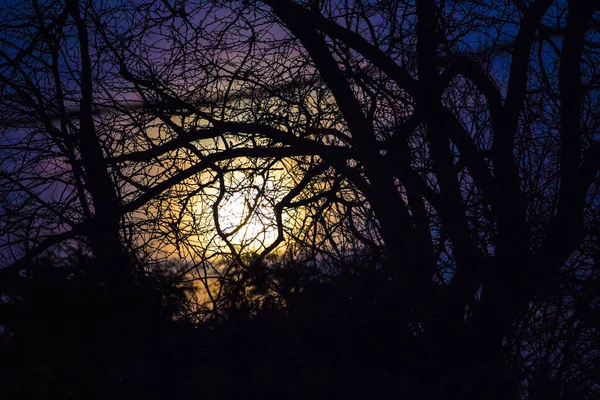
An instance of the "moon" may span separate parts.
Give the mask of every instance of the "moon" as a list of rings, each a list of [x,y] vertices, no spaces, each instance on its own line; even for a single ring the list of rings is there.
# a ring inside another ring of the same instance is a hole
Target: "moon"
[[[270,245],[277,237],[276,217],[273,208],[262,202],[250,193],[242,191],[233,194],[219,203],[218,217],[222,232],[227,236],[227,240],[232,244],[238,246],[244,250],[257,251]]]

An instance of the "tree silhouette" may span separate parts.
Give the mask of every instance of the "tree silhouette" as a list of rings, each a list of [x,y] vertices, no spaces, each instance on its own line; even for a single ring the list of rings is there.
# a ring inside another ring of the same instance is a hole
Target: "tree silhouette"
[[[146,265],[174,257],[188,262],[187,276],[198,286],[183,315],[200,325],[222,322],[258,333],[290,319],[298,328],[315,325],[320,333],[346,331],[337,341],[330,335],[323,346],[305,340],[305,347],[331,356],[330,365],[343,365],[352,345],[367,355],[353,358],[393,377],[358,379],[349,367],[335,376],[359,392],[377,386],[379,397],[398,393],[427,398],[548,398],[592,398],[598,394],[598,293],[600,139],[598,135],[598,6],[590,1],[468,2],[440,1],[213,1],[110,3],[52,0],[2,8],[0,61],[1,141],[2,279],[19,282],[37,256],[75,244],[92,252],[104,270],[107,288],[119,304],[134,303],[135,288],[148,275]],[[390,351],[379,350],[362,335],[369,325]],[[313,390],[333,391],[332,380]]]
[[[185,311],[185,286],[168,283],[181,270],[175,265],[163,265],[163,273],[156,269],[134,288],[127,303],[107,287],[112,277],[106,275],[106,266],[75,249],[71,249],[67,254],[42,256],[26,269],[26,275],[18,280],[1,282],[0,289],[3,293],[2,312],[0,322],[3,328],[4,340],[0,349],[2,360],[0,364],[1,378],[6,396],[10,398],[56,397],[63,398],[106,398],[117,394],[135,397],[153,392],[165,394],[160,385],[160,363],[170,361],[166,340],[177,326],[172,321]],[[98,382],[104,382],[105,388],[98,388]]]

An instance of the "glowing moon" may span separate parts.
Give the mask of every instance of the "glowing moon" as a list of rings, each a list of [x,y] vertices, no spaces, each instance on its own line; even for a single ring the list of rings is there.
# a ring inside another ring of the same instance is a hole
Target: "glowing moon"
[[[219,205],[218,216],[222,232],[227,236],[227,240],[233,244],[252,251],[269,246],[277,237],[276,217],[272,206],[260,203],[261,199],[251,198],[249,193],[240,192],[232,195],[228,199],[223,199]]]

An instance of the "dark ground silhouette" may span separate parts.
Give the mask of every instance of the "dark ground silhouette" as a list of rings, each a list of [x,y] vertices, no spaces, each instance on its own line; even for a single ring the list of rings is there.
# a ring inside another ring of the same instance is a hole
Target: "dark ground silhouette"
[[[219,320],[209,319],[202,323],[193,323],[187,318],[173,319],[185,306],[185,287],[177,287],[172,274],[150,275],[137,281],[127,294],[114,293],[105,285],[101,267],[96,260],[80,255],[66,261],[47,257],[27,269],[28,278],[2,283],[2,291],[6,294],[1,323],[5,327],[2,344],[2,389],[4,398],[61,398],[65,399],[116,398],[245,398],[251,395],[256,398],[308,399],[317,398],[399,398],[416,399],[475,398],[516,398],[519,371],[510,362],[510,353],[504,353],[501,370],[490,355],[469,354],[469,344],[441,332],[423,332],[411,323],[411,313],[402,306],[393,281],[378,275],[375,263],[357,262],[346,275],[325,277],[316,268],[293,262],[277,269],[261,264],[246,278],[245,290],[261,302],[250,302],[231,287]],[[554,398],[593,398],[593,387],[577,387],[578,392],[569,392],[569,382],[553,382],[561,387]],[[545,398],[543,389],[532,386],[532,398]],[[275,290],[265,291],[267,280]],[[502,385],[504,393],[496,392]]]

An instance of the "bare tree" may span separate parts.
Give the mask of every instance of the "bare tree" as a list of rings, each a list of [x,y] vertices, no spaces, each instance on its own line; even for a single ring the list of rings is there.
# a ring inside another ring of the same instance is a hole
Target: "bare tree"
[[[598,9],[592,1],[477,2],[423,1],[281,1],[251,2],[211,1],[111,5],[88,2],[33,2],[21,11],[10,11],[2,21],[1,85],[2,107],[2,195],[4,272],[18,270],[25,261],[69,239],[84,238],[119,283],[133,272],[119,258],[123,242],[131,252],[143,251],[155,257],[177,256],[197,263],[192,273],[205,285],[208,300],[216,306],[224,285],[210,283],[230,279],[232,267],[248,268],[246,252],[256,252],[259,262],[285,245],[289,253],[299,248],[320,260],[341,260],[366,249],[379,260],[378,273],[389,279],[430,355],[431,365],[423,382],[439,374],[438,391],[452,388],[467,396],[485,388],[491,396],[540,395],[526,372],[542,365],[563,374],[589,374],[598,355],[592,341],[583,338],[597,330],[597,294],[568,299],[577,288],[597,282],[600,148],[598,133]],[[565,334],[560,350],[571,355],[558,363],[528,337],[540,338],[540,326]],[[553,322],[534,326],[537,317],[548,318],[547,302],[567,313]],[[589,378],[573,381],[598,391]],[[574,353],[586,360],[574,366]],[[570,275],[577,283],[561,285]]]

